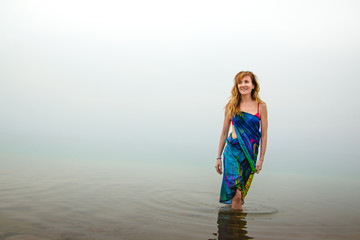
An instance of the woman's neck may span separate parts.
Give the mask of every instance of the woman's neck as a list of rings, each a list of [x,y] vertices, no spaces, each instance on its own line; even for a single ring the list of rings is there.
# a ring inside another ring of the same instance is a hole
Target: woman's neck
[[[241,103],[245,103],[252,102],[253,101],[251,95],[252,94],[249,94],[245,95],[241,95]]]

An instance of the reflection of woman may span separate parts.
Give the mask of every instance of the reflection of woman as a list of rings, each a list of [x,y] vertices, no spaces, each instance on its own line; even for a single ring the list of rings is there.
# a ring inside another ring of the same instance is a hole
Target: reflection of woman
[[[233,240],[231,239],[237,240],[254,239],[251,237],[247,236],[248,233],[246,225],[247,223],[245,218],[247,214],[242,212],[231,211],[224,209],[220,208],[218,215],[218,240]]]
[[[225,117],[218,150],[218,155],[215,166],[217,172],[222,175],[222,166],[221,157],[226,141],[227,143],[224,153],[224,172],[220,195],[220,202],[228,204],[232,204],[232,208],[242,210],[244,199],[250,187],[255,172],[258,173],[261,171],[266,149],[267,137],[267,129],[268,125],[266,104],[258,97],[259,87],[256,77],[252,72],[247,71],[243,71],[238,73],[235,77],[230,99],[225,108]],[[257,159],[259,144],[261,149],[259,160]],[[230,125],[232,125],[232,131],[227,139],[227,135],[229,131]]]

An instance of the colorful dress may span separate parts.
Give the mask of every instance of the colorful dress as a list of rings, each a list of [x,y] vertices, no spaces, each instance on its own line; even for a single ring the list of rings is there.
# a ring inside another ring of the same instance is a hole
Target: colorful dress
[[[241,189],[242,194],[243,201],[249,189],[255,172],[257,157],[261,134],[260,129],[260,119],[259,112],[255,115],[244,112],[240,115],[237,115],[232,118],[232,123],[238,138],[233,139],[231,133],[226,141],[227,143],[224,152],[224,170],[221,188],[220,197],[220,203],[230,204],[236,192],[236,189]]]

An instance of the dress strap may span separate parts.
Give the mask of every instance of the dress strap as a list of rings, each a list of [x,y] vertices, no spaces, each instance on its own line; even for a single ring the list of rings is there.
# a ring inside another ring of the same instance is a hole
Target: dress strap
[[[258,111],[256,115],[254,116],[257,116],[260,120],[259,107],[260,101],[259,103],[258,101]]]

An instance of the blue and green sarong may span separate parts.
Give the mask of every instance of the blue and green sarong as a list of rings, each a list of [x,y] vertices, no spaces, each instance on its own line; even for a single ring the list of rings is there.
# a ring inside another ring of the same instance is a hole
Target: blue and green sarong
[[[232,199],[235,195],[237,188],[242,192],[242,198],[244,201],[254,176],[259,146],[261,134],[260,129],[260,120],[259,116],[244,112],[239,115],[237,115],[232,118],[232,122],[236,132],[237,138],[234,139],[231,133],[226,141],[226,146],[224,152],[224,168],[223,177],[220,194],[220,203],[230,204],[232,203]]]

